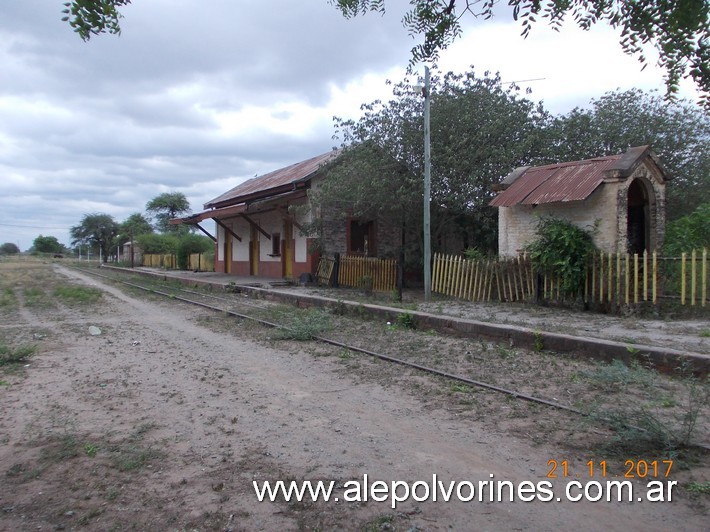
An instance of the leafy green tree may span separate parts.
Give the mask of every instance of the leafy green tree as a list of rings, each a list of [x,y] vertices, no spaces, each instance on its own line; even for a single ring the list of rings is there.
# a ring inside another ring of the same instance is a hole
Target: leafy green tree
[[[70,234],[73,240],[72,245],[88,245],[97,253],[100,251],[103,257],[103,261],[107,263],[110,250],[118,233],[119,226],[111,215],[94,213],[84,215],[79,225],[71,227]]]
[[[41,253],[63,253],[63,247],[58,241],[56,237],[50,236],[45,236],[39,235],[33,242],[32,247],[33,251]]]
[[[0,246],[0,254],[16,254],[20,253],[20,249],[19,248],[16,244],[12,243],[5,243],[1,245]]]
[[[477,77],[471,72],[463,75],[434,73],[431,80],[432,240],[435,251],[438,241],[451,231],[459,233],[465,247],[495,248],[498,213],[487,205],[493,196],[490,187],[517,166],[538,162],[545,152],[539,142],[544,139],[542,132],[550,117],[542,108],[519,96],[513,88],[503,89],[498,76]],[[328,175],[321,187],[313,193],[314,203],[364,218],[376,218],[407,231],[407,241],[417,249],[421,246],[423,189],[423,133],[422,96],[405,80],[394,87],[394,98],[387,103],[377,102],[363,106],[364,116],[357,121],[336,120],[337,135],[343,140],[345,151],[328,170]]]
[[[508,0],[514,20],[521,20],[523,37],[528,35],[534,22],[539,19],[545,20],[557,31],[568,14],[580,28],[586,30],[598,22],[604,22],[612,27],[621,29],[621,47],[625,53],[637,56],[643,65],[647,64],[642,47],[649,42],[659,54],[659,65],[666,70],[666,84],[669,95],[677,93],[680,79],[690,75],[705,98],[705,104],[710,105],[710,3],[705,0],[638,0],[634,1],[608,0]],[[440,52],[452,43],[463,32],[459,20],[465,15],[488,19],[493,16],[497,0],[410,0],[411,9],[403,17],[403,23],[411,36],[423,35],[423,41],[412,48],[412,62],[436,60]],[[329,0],[348,18],[372,11],[385,14],[385,0]]]
[[[119,229],[120,235],[119,240],[119,244],[131,241],[138,235],[154,233],[153,227],[143,214],[139,213],[134,213],[119,225]]]
[[[178,244],[178,239],[177,235],[171,234],[161,234],[150,233],[146,234],[138,235],[135,240],[138,245],[145,254],[172,254],[176,253]]]
[[[667,212],[670,220],[691,213],[700,204],[710,200],[710,114],[685,101],[668,103],[656,94],[638,89],[610,92],[599,98],[591,101],[591,107],[587,109],[578,108],[565,115],[557,116],[546,132],[551,161],[573,160],[620,153],[632,146],[649,145],[659,157],[670,181],[667,187]]]
[[[159,195],[149,201],[146,205],[146,211],[150,214],[154,216],[156,228],[161,232],[165,233],[172,232],[177,233],[185,231],[185,225],[171,225],[170,220],[182,215],[188,214],[191,211],[189,202],[184,194],[180,192],[166,192]]]
[[[674,256],[680,256],[681,253],[706,248],[710,250],[710,201],[697,207],[693,212],[670,223],[667,227],[664,244],[664,251],[667,255]]]

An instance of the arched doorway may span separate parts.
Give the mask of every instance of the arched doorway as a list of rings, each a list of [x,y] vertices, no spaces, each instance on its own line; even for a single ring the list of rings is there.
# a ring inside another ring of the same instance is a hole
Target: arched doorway
[[[648,188],[642,180],[637,178],[632,181],[628,189],[627,202],[627,234],[628,252],[633,254],[638,253],[640,254],[651,247],[650,207],[649,194]]]

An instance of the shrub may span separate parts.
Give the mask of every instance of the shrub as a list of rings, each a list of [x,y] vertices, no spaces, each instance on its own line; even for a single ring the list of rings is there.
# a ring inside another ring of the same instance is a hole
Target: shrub
[[[581,292],[584,282],[588,263],[596,249],[592,237],[594,229],[586,230],[579,227],[566,220],[549,217],[544,217],[539,220],[536,232],[536,239],[524,248],[529,252],[533,265],[539,270],[553,273],[560,279],[561,289],[565,294],[574,296]]]
[[[664,246],[664,253],[670,256],[680,256],[682,252],[689,252],[695,249],[710,248],[710,202],[699,205],[697,209],[690,214],[669,223],[666,232]]]
[[[189,255],[193,253],[202,253],[214,249],[213,243],[208,237],[192,234],[188,234],[180,237],[177,246],[176,254],[177,258],[177,265],[178,269],[184,270],[188,268],[189,259]]]

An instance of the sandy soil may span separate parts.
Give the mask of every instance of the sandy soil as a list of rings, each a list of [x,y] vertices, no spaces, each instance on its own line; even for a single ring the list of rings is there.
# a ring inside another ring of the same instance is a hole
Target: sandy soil
[[[692,499],[679,497],[672,503],[467,502],[402,502],[395,511],[386,502],[257,503],[252,480],[337,480],[339,495],[345,482],[369,476],[371,480],[429,481],[433,474],[446,481],[513,480],[545,481],[549,459],[568,460],[565,449],[545,444],[535,446],[492,427],[500,405],[492,401],[489,420],[479,422],[433,406],[405,389],[351,376],[331,357],[316,357],[300,345],[270,344],[253,340],[226,316],[220,316],[234,331],[222,334],[202,324],[215,315],[192,307],[130,295],[75,271],[59,268],[73,282],[98,287],[107,293],[99,305],[74,307],[60,304],[48,309],[23,304],[19,313],[5,318],[1,328],[36,340],[41,349],[26,369],[2,377],[7,384],[0,387],[0,530],[286,530],[290,529],[397,530],[555,530],[579,527],[585,530],[702,530],[708,523],[704,507]],[[586,459],[569,455],[570,469],[584,472]],[[101,335],[91,335],[89,326],[99,327]],[[562,481],[554,485],[562,493]]]

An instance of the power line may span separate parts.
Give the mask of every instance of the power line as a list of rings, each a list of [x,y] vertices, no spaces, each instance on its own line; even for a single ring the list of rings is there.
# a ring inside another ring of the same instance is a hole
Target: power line
[[[0,223],[0,226],[12,227],[21,228],[46,229],[51,229],[68,230],[71,229],[66,227],[50,226],[42,226],[24,225],[10,224],[4,223]]]

